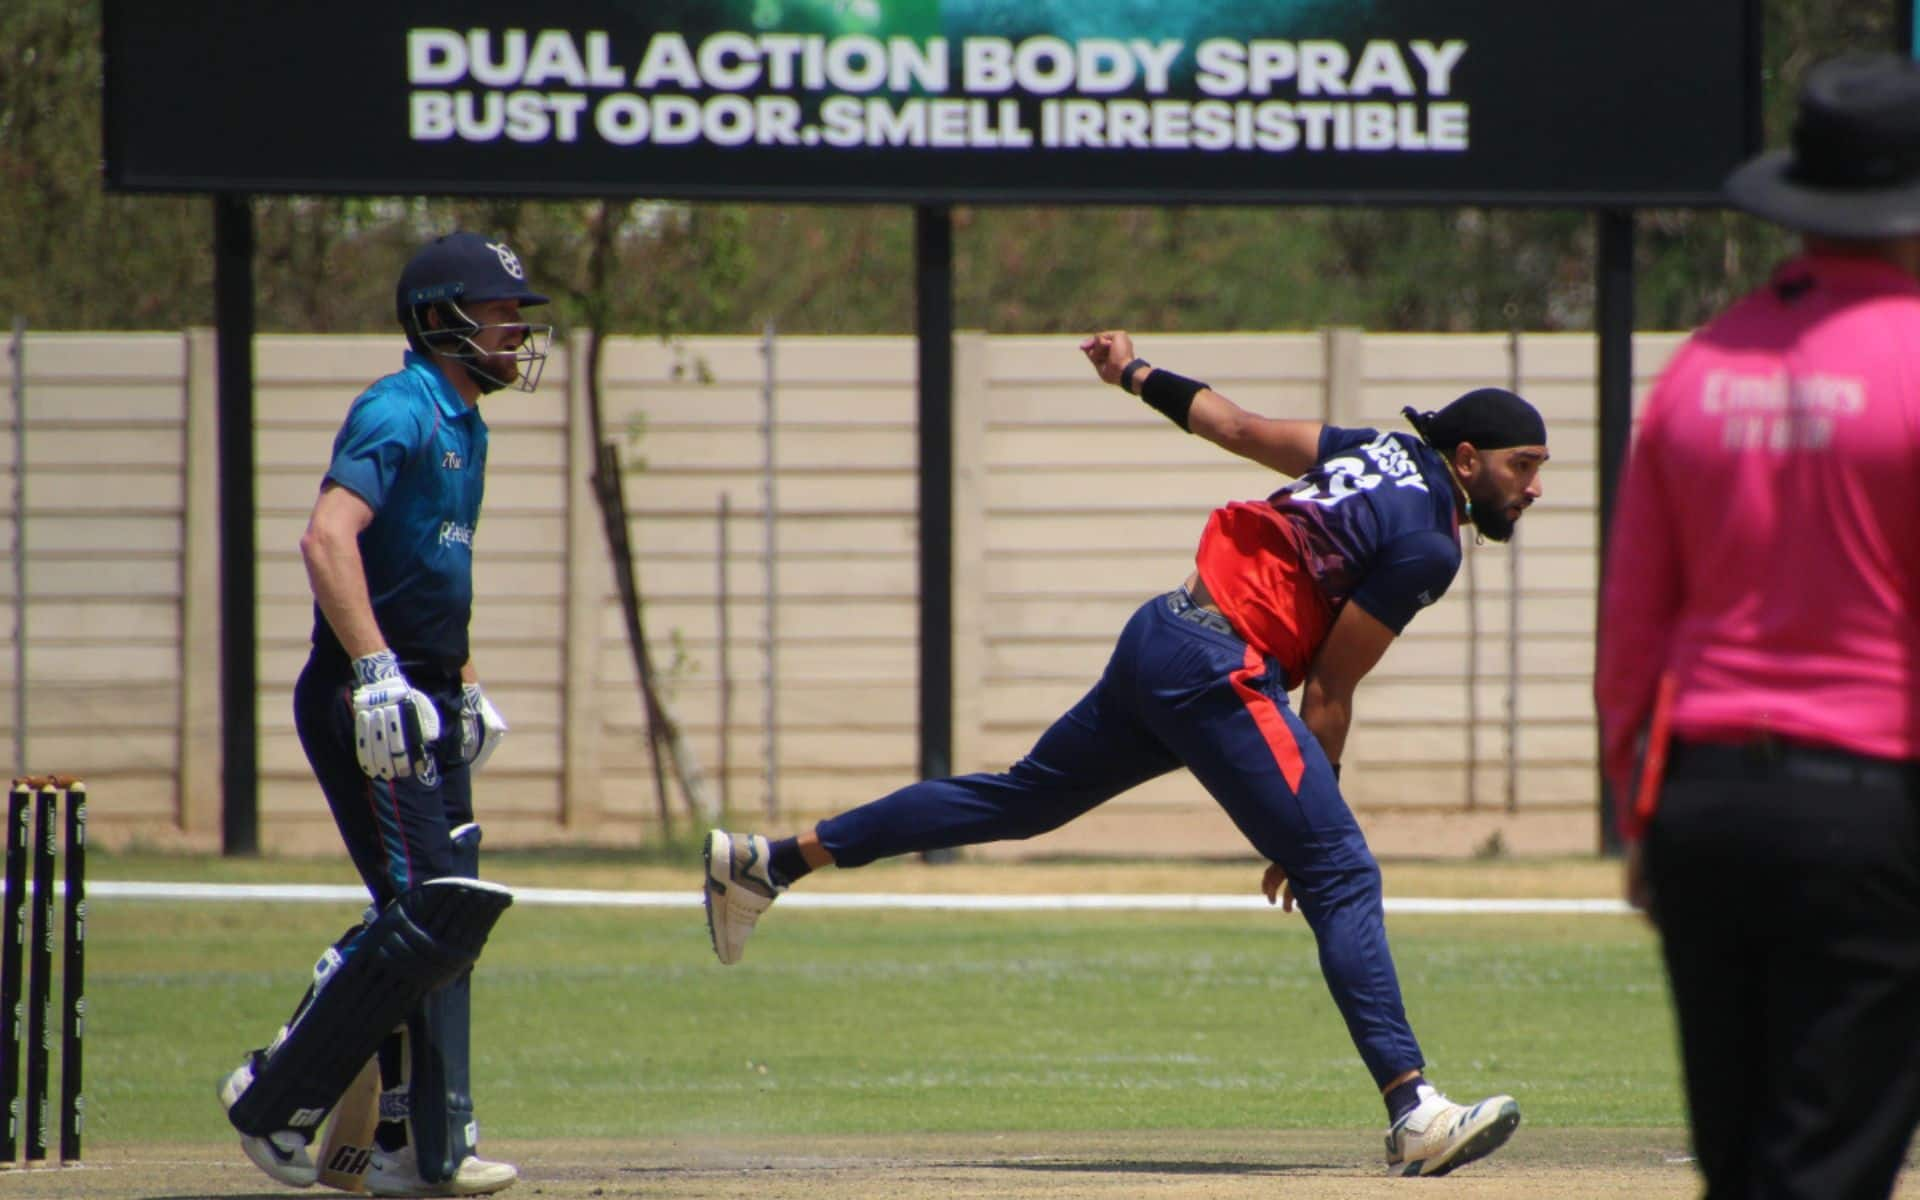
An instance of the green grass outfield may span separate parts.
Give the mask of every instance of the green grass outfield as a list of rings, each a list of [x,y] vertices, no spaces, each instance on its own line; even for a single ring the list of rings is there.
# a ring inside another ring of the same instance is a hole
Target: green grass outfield
[[[1383,1112],[1322,983],[1305,922],[1274,910],[1199,914],[772,911],[737,968],[715,963],[699,911],[521,906],[503,918],[476,974],[475,1078],[482,1119],[493,1135],[518,1139],[687,1135],[1169,1129],[1379,1129]],[[1512,1091],[1533,1127],[1682,1127],[1683,1117],[1669,1008],[1653,935],[1635,916],[1389,916],[1405,998],[1437,1083],[1456,1096]],[[353,904],[156,903],[99,896],[89,901],[87,1115],[89,1144],[222,1141],[229,1135],[212,1092],[219,1077],[284,1020],[317,953],[358,916]],[[1259,876],[1253,864],[890,865],[818,880],[820,890],[1022,892],[1132,891],[1251,892]],[[1610,863],[1387,864],[1388,895],[1617,895]],[[695,892],[698,866],[649,864],[611,854],[491,855],[485,874],[512,884]],[[94,855],[92,879],[353,883],[345,863]]]

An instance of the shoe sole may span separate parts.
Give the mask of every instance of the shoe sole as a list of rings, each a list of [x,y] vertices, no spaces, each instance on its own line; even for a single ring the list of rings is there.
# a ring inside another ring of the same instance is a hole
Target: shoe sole
[[[703,845],[703,868],[705,879],[703,889],[703,904],[712,947],[717,958],[725,965],[726,960],[721,950],[716,921],[714,900],[716,887],[724,893],[725,885],[715,879],[712,868],[714,859],[714,844],[716,839],[723,839],[728,836],[720,831],[711,832]],[[731,850],[729,845],[726,849],[730,861]]]
[[[466,1196],[492,1195],[508,1188],[518,1181],[518,1173],[516,1172],[503,1178],[462,1182],[454,1180],[455,1195]]]
[[[1460,1143],[1453,1153],[1428,1170],[1425,1161],[1409,1165],[1413,1168],[1407,1174],[1422,1174],[1429,1177],[1437,1177],[1489,1155],[1505,1144],[1520,1124],[1520,1115],[1517,1102],[1509,1100],[1501,1107],[1488,1124]]]

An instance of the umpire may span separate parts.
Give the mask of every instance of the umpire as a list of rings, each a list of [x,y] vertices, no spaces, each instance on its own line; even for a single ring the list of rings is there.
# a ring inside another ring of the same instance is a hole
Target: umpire
[[[296,1187],[321,1182],[380,1195],[475,1195],[504,1189],[518,1176],[513,1166],[477,1158],[467,1063],[467,972],[510,895],[477,879],[479,829],[473,818],[471,775],[489,756],[507,728],[479,685],[469,648],[473,545],[483,494],[489,435],[478,406],[482,396],[507,387],[533,391],[544,363],[550,326],[527,324],[520,310],[548,300],[530,288],[517,255],[503,242],[463,231],[437,239],[408,261],[397,286],[396,313],[411,346],[400,370],[377,381],[353,402],[340,432],[300,547],[316,603],[311,653],[294,691],[295,727],[349,852],[373,899],[368,919],[328,951],[287,1029],[225,1080],[220,1093],[249,1157],[274,1179]],[[340,1116],[323,1146],[309,1148],[328,1109],[389,1116],[372,1145],[364,1131],[339,1150]],[[407,1039],[379,1051],[383,1090],[341,1101],[349,1085],[402,1020]]]
[[[1887,54],[1829,60],[1808,72],[1790,150],[1764,154],[1736,170],[1726,186],[1735,205],[1803,234],[1804,251],[1684,345],[1649,396],[1622,485],[1605,572],[1597,687],[1607,772],[1623,805],[1630,896],[1659,928],[1677,1016],[1695,1149],[1711,1197],[1887,1197],[1920,1117],[1920,452],[1920,67]]]

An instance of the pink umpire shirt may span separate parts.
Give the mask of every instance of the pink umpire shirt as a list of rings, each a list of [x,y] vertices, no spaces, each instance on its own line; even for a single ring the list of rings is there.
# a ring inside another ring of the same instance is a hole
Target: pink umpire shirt
[[[1920,599],[1920,281],[1883,262],[1807,254],[1782,266],[1770,281],[1693,336],[1670,363],[1650,396],[1619,490],[1604,578],[1596,691],[1607,776],[1626,798],[1639,735],[1645,729],[1663,672],[1672,675],[1671,734],[1701,741],[1738,741],[1771,735],[1893,759],[1920,759],[1920,639],[1914,606]]]

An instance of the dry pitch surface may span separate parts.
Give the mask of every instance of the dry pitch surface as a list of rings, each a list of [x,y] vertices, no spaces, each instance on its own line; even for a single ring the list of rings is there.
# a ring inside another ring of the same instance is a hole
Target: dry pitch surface
[[[617,1200],[621,1198],[687,1198],[691,1200],[912,1200],[928,1197],[964,1197],[970,1200],[1117,1200],[1148,1195],[1166,1200],[1313,1197],[1335,1200],[1426,1195],[1512,1200],[1524,1197],[1695,1197],[1700,1189],[1681,1134],[1673,1130],[1533,1130],[1523,1125],[1508,1148],[1442,1179],[1403,1180],[1386,1177],[1375,1138],[1345,1131],[1297,1131],[1267,1134],[1230,1131],[796,1138],[667,1138],[629,1141],[494,1142],[486,1150],[520,1164],[523,1179],[506,1195],[547,1200]],[[72,1200],[182,1200],[201,1197],[337,1196],[324,1188],[298,1193],[272,1185],[231,1146],[109,1147],[78,1168],[0,1171],[0,1197]],[[1920,1176],[1911,1161],[1898,1196],[1920,1199]]]

